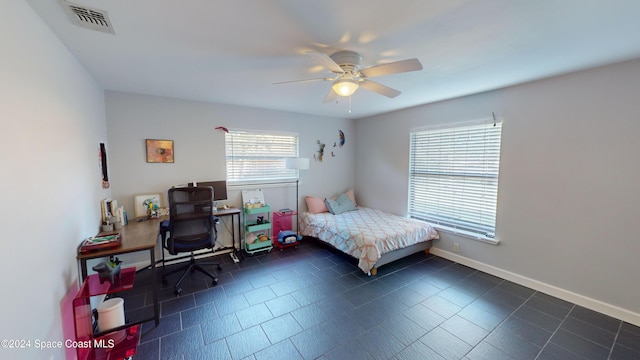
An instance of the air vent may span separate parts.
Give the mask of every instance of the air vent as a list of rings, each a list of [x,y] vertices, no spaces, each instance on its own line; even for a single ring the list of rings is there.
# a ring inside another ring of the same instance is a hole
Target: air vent
[[[63,4],[72,21],[79,26],[98,31],[108,33],[115,34],[113,28],[106,11],[95,9],[80,5],[69,3],[65,1]]]

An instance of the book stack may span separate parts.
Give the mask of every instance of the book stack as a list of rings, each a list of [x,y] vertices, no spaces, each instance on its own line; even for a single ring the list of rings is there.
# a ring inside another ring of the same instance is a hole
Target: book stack
[[[123,226],[127,224],[127,216],[126,212],[122,206],[118,206],[117,200],[113,200],[109,198],[106,198],[101,201],[101,208],[102,224],[106,224],[116,222],[120,222]],[[115,221],[111,219],[115,217]]]

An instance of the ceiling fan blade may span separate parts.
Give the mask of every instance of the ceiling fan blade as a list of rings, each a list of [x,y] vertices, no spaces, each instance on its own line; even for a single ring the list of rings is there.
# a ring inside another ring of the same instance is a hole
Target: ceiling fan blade
[[[360,70],[360,74],[365,77],[373,77],[391,74],[407,72],[422,70],[423,66],[418,59],[412,58],[414,59],[409,59],[385,64],[374,66]]]
[[[345,72],[335,61],[330,58],[327,54],[320,52],[307,51],[305,54],[310,57],[316,62],[326,68],[332,72],[341,74]]]
[[[401,94],[401,92],[392,88],[383,85],[372,81],[364,80],[359,83],[361,87],[365,89],[382,95],[390,98],[394,98]]]
[[[323,101],[323,103],[327,103],[332,102],[337,99],[338,96],[336,92],[331,88],[329,92],[325,97]]]
[[[273,85],[285,84],[294,83],[303,83],[307,82],[324,81],[330,81],[335,80],[332,78],[315,78],[311,79],[295,80],[291,81],[279,82],[273,83]]]

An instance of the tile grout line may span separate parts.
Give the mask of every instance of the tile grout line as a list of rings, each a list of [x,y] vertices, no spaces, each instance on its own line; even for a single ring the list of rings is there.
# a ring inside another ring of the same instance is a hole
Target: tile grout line
[[[529,297],[525,299],[522,303],[507,316],[490,331],[474,346],[464,355],[466,357],[470,353],[482,342],[489,336],[498,328],[512,316],[530,300],[537,292],[533,292]],[[497,288],[508,280],[503,279],[491,289],[486,292],[482,295],[486,295],[489,292]],[[496,347],[489,343],[489,345],[495,348],[499,351],[503,353],[512,358],[514,358],[511,355]],[[512,294],[516,296],[518,295]]]
[[[586,341],[595,345],[606,349],[605,346],[593,340],[571,331],[567,329],[562,329],[565,331]],[[616,319],[616,320],[621,322],[618,326],[618,331],[615,333],[613,342],[609,348],[609,357],[611,354],[614,346],[615,346],[617,339],[619,333],[623,322],[622,320]],[[592,326],[596,327],[600,329],[609,333],[614,333],[597,325],[581,319],[573,318],[577,321]],[[559,326],[560,327],[569,316],[569,315],[574,308],[580,305],[573,304],[572,308],[563,321]],[[567,349],[564,346],[563,349]],[[573,353],[572,351],[569,352]]]
[[[571,308],[564,317],[553,332],[552,334],[536,356],[535,359],[538,359],[540,355],[551,341],[551,340],[560,329],[563,323],[566,321],[576,305],[572,304]],[[576,354],[569,350],[561,346],[560,347],[573,354],[581,357],[583,357],[577,354]]]
[[[385,295],[388,295],[397,290],[404,287],[408,286],[408,285],[419,281],[423,279],[424,277],[420,278],[422,279],[415,280],[408,283],[395,290],[386,293]],[[408,266],[395,270],[388,274],[383,275],[381,278],[385,276],[388,276],[398,271],[401,271],[402,269],[409,268],[409,266]],[[401,352],[408,348],[410,346],[417,342],[419,342],[419,338],[408,345],[404,347],[405,348],[399,352]],[[353,307],[356,308],[370,304],[376,300],[372,300],[372,301]],[[365,348],[364,349],[367,353],[373,357],[375,357],[375,354],[371,354],[371,351]],[[467,278],[479,272],[477,270],[472,273],[466,276],[465,278]],[[450,284],[447,288],[443,289],[439,289],[439,292],[441,292],[448,288],[453,287]],[[451,266],[450,264],[449,266],[445,267],[434,272],[435,273],[439,272],[439,271]],[[355,289],[368,283],[370,282],[365,282],[367,283],[359,285],[354,288]],[[332,351],[330,351],[320,355],[322,356],[326,355],[328,353]],[[427,331],[427,334],[428,333],[434,329],[430,329],[432,330]],[[400,341],[398,338],[394,337],[396,340]],[[377,281],[380,279],[376,279],[372,281]],[[368,332],[365,328],[365,333]],[[431,296],[434,296],[438,294],[435,294]],[[392,355],[395,357],[396,354]],[[495,285],[497,286],[499,283]],[[389,335],[393,336],[393,334]],[[429,346],[425,344],[427,347]],[[487,292],[490,291],[489,289]],[[379,326],[381,325],[376,325]],[[440,325],[436,326],[437,327]]]
[[[486,294],[492,290],[496,288],[506,280],[503,279],[499,282],[493,287],[481,295],[482,296]],[[437,328],[440,328],[441,323],[440,323],[430,330],[424,335],[421,338],[425,336]],[[441,328],[444,331],[450,334],[456,338],[464,342],[466,342],[465,341],[461,339],[456,335],[451,333],[445,329]],[[456,316],[467,306],[471,304],[467,304],[465,307],[461,307],[460,310],[459,310],[450,317]],[[442,356],[439,352],[432,348],[427,344],[422,343],[437,354],[441,356]],[[479,272],[480,271],[476,270],[464,278],[468,278],[473,275],[479,273]],[[437,293],[427,298],[428,299],[434,296],[436,296],[441,292],[445,290],[446,289],[439,289],[441,290]],[[476,347],[472,346],[471,350],[464,354],[465,357],[470,352]],[[420,338],[410,344],[411,345],[417,342],[420,342]],[[452,285],[450,285],[447,289],[452,287]],[[479,296],[473,301],[477,300],[480,296]],[[446,301],[448,301],[449,300],[442,298]],[[474,323],[474,325],[480,326],[478,325]],[[407,347],[405,349],[409,347],[407,345]],[[445,321],[448,320],[447,318]],[[440,270],[436,271],[437,272]],[[469,320],[472,323],[471,321]]]
[[[620,321],[616,334],[614,337],[613,342],[608,355],[607,359],[610,359],[613,353],[614,348],[617,342],[617,341],[622,329],[623,321]]]

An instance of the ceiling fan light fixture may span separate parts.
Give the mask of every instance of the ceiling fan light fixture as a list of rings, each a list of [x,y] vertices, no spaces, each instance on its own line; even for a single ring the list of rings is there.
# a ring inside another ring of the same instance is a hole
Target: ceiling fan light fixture
[[[332,88],[337,95],[345,97],[351,96],[359,87],[358,81],[351,79],[340,79],[335,81]]]

